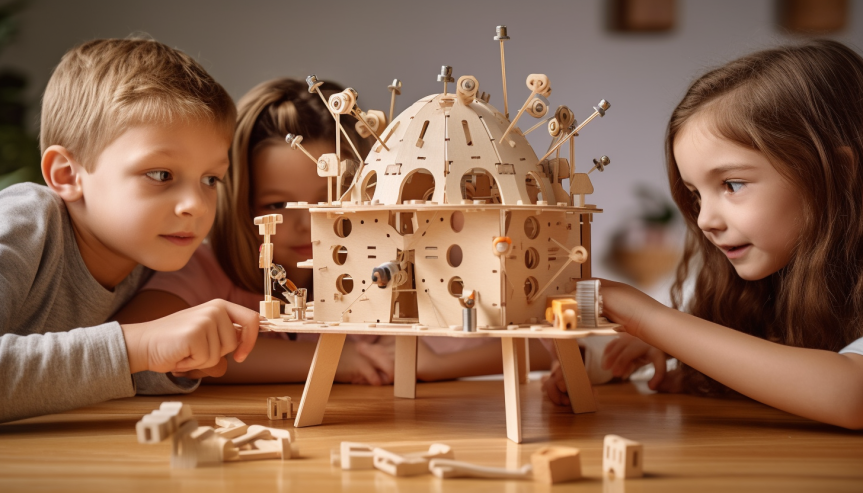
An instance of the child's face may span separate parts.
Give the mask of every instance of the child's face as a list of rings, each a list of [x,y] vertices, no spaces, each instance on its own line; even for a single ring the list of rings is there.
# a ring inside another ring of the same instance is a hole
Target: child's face
[[[285,202],[306,202],[313,204],[327,200],[327,179],[318,176],[315,164],[299,150],[295,150],[285,143],[275,143],[261,148],[253,154],[251,163],[253,184],[253,215],[258,216],[277,213],[283,215],[283,224],[278,226],[277,233],[271,240],[274,245],[273,261],[284,266],[290,279],[300,287],[310,285],[312,271],[307,269],[297,269],[295,264],[312,258],[310,214],[307,210],[284,209]],[[312,141],[301,144],[316,158],[322,154],[334,152],[334,144]]]
[[[85,237],[97,239],[107,258],[113,256],[124,258],[158,271],[173,271],[183,267],[208,233],[214,221],[217,194],[215,185],[227,172],[230,141],[212,126],[201,124],[171,126],[141,125],[130,128],[98,154],[93,172],[81,171],[80,178],[84,198],[71,204],[70,210],[75,209],[76,228],[85,228]]]
[[[714,134],[706,123],[707,116],[696,116],[683,127],[673,143],[673,150],[680,174],[686,186],[699,197],[700,207],[698,225],[708,239],[726,255],[742,279],[750,280],[762,279],[776,272],[789,263],[793,249],[801,231],[803,214],[800,198],[788,181],[781,176],[762,153],[738,145]]]

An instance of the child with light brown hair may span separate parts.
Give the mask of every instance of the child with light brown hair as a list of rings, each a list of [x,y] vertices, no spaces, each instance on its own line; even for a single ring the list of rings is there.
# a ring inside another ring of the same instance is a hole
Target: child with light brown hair
[[[131,298],[153,270],[170,271],[184,266],[212,226],[216,208],[216,186],[229,168],[228,152],[237,112],[227,92],[189,55],[147,39],[109,39],[86,42],[65,54],[50,79],[43,98],[40,140],[43,176],[48,187],[24,183],[0,191],[0,343],[0,422],[59,411],[138,393],[160,394],[191,392],[199,381],[170,374],[221,374],[228,352],[239,362],[249,354],[258,336],[259,314],[220,299],[146,324],[122,324],[105,321]]]
[[[863,57],[838,42],[824,40],[753,53],[697,78],[671,116],[666,139],[667,168],[672,194],[688,225],[687,243],[673,291],[674,309],[662,305],[628,285],[602,280],[604,314],[628,333],[607,347],[604,365],[618,375],[629,373],[634,365],[653,361],[657,371],[649,387],[666,391],[718,395],[736,392],[787,412],[852,429],[863,429],[863,168]],[[683,283],[694,270],[695,292],[685,314],[680,308]],[[562,399],[559,375],[554,375],[545,385],[553,401]],[[666,374],[666,357],[673,356],[685,365],[679,370]]]

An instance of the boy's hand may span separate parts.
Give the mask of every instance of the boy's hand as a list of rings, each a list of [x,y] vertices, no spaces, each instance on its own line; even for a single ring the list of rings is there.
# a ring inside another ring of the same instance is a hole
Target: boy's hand
[[[602,369],[611,370],[615,377],[626,379],[637,369],[647,364],[652,363],[655,369],[654,377],[647,383],[650,389],[657,390],[666,376],[666,365],[667,355],[663,352],[632,336],[624,333],[607,345],[605,349],[602,361]]]
[[[394,339],[390,337],[382,337],[374,343],[346,341],[335,376],[336,381],[346,383],[372,385],[376,386],[392,384],[394,380],[394,368],[395,350]]]
[[[233,351],[235,360],[242,363],[253,348],[258,334],[260,318],[259,313],[223,300],[214,300],[151,322],[122,325],[131,372],[149,371],[190,375],[192,370],[202,370],[204,374],[217,373],[219,368],[226,368],[224,356]],[[234,324],[242,327],[237,329]]]

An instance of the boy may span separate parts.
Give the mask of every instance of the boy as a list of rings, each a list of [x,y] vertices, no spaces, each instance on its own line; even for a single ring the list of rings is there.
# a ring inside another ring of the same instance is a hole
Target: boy
[[[0,191],[0,422],[54,412],[139,393],[160,394],[194,391],[199,381],[165,374],[171,372],[188,377],[224,374],[226,354],[232,351],[237,362],[244,360],[255,344],[260,317],[251,310],[218,300],[146,324],[103,323],[132,297],[151,270],[173,271],[183,267],[207,234],[214,220],[217,183],[226,172],[236,110],[228,94],[191,57],[152,40],[116,39],[87,42],[67,53],[54,72],[44,94],[41,119],[42,172],[48,188],[27,183]]]

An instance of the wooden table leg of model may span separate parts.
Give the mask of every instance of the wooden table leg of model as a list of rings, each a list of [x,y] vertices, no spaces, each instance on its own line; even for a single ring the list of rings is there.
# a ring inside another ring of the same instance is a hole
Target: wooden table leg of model
[[[515,443],[521,443],[522,439],[521,414],[520,405],[518,369],[519,361],[518,354],[516,348],[516,339],[509,337],[502,337],[501,340],[503,360],[503,374],[505,397],[505,405],[507,437]]]
[[[591,384],[582,359],[577,339],[553,339],[556,348],[561,368],[565,381],[573,413],[595,412],[597,409]]]
[[[320,334],[319,339],[299,406],[296,415],[294,426],[299,427],[312,426],[321,424],[326,406],[331,390],[338,364],[347,334]]]
[[[524,338],[513,339],[518,360],[518,380],[520,384],[524,384],[529,383],[530,362],[529,355],[529,339]]]
[[[418,336],[396,336],[395,352],[394,385],[394,397],[414,399],[416,395],[417,343],[418,345]]]

